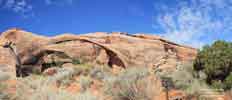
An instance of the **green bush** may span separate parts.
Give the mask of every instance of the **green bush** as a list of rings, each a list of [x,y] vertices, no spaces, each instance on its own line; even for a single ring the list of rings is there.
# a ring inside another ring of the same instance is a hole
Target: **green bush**
[[[226,80],[232,71],[232,43],[227,42],[223,41],[217,41],[210,46],[205,46],[200,50],[199,50],[198,54],[194,63],[194,70],[198,72],[202,71],[203,72],[207,75],[206,81],[208,84],[216,86],[220,88],[228,89],[230,88],[224,85],[232,85],[232,84],[231,84],[227,82],[226,84]]]
[[[229,76],[226,78],[224,84],[225,82],[224,88],[228,90],[231,89],[232,89],[232,71]]]

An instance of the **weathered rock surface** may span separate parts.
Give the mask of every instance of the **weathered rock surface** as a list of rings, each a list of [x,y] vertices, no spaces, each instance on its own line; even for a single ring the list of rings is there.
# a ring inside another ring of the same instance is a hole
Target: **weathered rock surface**
[[[77,59],[84,62],[89,62],[98,64],[102,64],[111,66],[112,68],[117,67],[125,68],[132,67],[162,68],[175,69],[175,68],[179,62],[190,61],[194,59],[198,50],[190,47],[179,45],[161,38],[161,37],[151,35],[137,34],[131,35],[124,33],[117,32],[108,34],[108,33],[99,32],[95,33],[79,35],[69,34],[65,34],[57,36],[52,37],[48,37],[36,35],[19,29],[10,29],[10,30],[3,32],[0,38],[0,44],[3,45],[7,43],[11,42],[16,50],[16,52],[20,59],[22,66],[29,66],[38,67],[41,71],[45,69],[47,64],[57,63],[58,62],[62,64],[66,63],[70,63],[74,60]],[[15,59],[12,55],[10,50],[5,48],[0,47],[0,64],[9,66],[7,71],[13,74],[15,69]],[[0,70],[4,69],[5,68],[0,68]]]
[[[16,78],[16,69],[15,60],[11,59],[14,58],[12,54],[10,53],[8,49],[0,47],[0,81],[3,80],[9,79],[9,78],[13,79]]]

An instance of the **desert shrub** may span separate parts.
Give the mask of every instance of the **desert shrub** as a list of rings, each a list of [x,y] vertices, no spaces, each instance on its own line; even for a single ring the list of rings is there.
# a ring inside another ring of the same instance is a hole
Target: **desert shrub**
[[[109,70],[112,70],[107,68],[109,66],[97,66],[95,67],[91,70],[89,74],[91,78],[97,79],[98,80],[103,81],[105,77],[106,78],[108,76],[109,76],[113,73]]]
[[[6,88],[6,84],[5,84],[1,82],[0,82],[0,92],[4,92],[2,91]]]
[[[96,67],[90,71],[90,76],[93,78],[100,80],[104,79],[104,75],[105,77],[103,70],[102,72],[101,68]]]
[[[90,77],[85,76],[81,76],[79,80],[80,86],[81,86],[81,90],[82,92],[87,90],[90,86],[92,83],[92,81]]]
[[[227,42],[223,41],[217,41],[210,46],[207,46],[209,45],[203,47],[198,53],[196,59],[194,63],[194,70],[198,72],[202,71],[203,72],[206,74],[207,78],[206,77],[206,82],[211,85],[216,84],[221,87],[218,88],[230,89],[228,88],[230,87],[224,86],[229,84],[226,84],[226,80],[232,71],[232,43]],[[218,85],[219,83],[221,85]],[[231,83],[230,85],[232,85]]]
[[[92,69],[89,74],[90,76],[90,77],[94,78],[98,80],[103,80],[105,76],[104,74],[105,74],[102,70],[101,68],[96,67]]]
[[[48,85],[48,84],[45,78],[41,76],[33,75],[28,77],[22,78],[20,78],[18,79],[19,83],[17,86],[16,93],[16,99],[19,100],[30,100],[28,99],[32,96],[28,94],[32,93],[30,94],[35,94],[38,90],[39,89],[43,89],[41,88]]]
[[[92,94],[88,91],[87,91],[83,93],[80,93],[75,97],[76,98],[72,100],[103,100],[99,97],[97,97]]]
[[[148,70],[149,69],[143,68],[130,68],[123,71],[123,72],[118,75],[118,78],[122,80],[127,80],[133,82],[137,80],[145,77],[149,75],[150,74]]]
[[[211,91],[211,90],[205,82],[205,77],[204,73],[201,73],[199,76],[201,77],[195,77],[195,73],[193,67],[193,63],[191,62],[187,62],[185,63],[179,63],[176,70],[172,72],[167,73],[165,72],[158,73],[158,75],[161,79],[162,81],[162,77],[167,77],[171,79],[170,87],[174,89],[182,90],[186,93],[188,97],[197,97],[201,94],[201,90],[204,90]]]
[[[13,98],[8,94],[4,92],[0,92],[0,100],[13,100],[15,99],[11,99]]]
[[[88,91],[80,92],[82,93],[73,94],[67,91],[61,87],[57,87],[53,85],[56,84],[47,77],[35,75],[33,75],[28,77],[19,79],[19,83],[17,86],[16,100],[99,100],[99,98],[98,98],[92,94]]]
[[[4,68],[12,67],[13,66],[8,66],[4,64],[0,64],[0,82],[3,81],[8,80],[10,77],[9,73],[5,72],[4,73]],[[2,69],[3,69],[3,70],[2,71]]]
[[[11,93],[9,91],[5,91],[10,88],[13,88],[8,85],[4,83],[0,83],[0,100],[18,100],[15,98],[15,94]]]
[[[46,94],[47,93],[43,94],[43,92],[49,91],[49,89],[54,92],[56,92],[57,84],[58,82],[61,88],[63,86],[70,83],[70,75],[67,71],[67,73],[63,72],[65,73],[57,73],[57,74],[53,76],[55,77],[51,76],[47,76],[47,77],[40,75],[33,75],[23,78],[18,78],[19,84],[17,84],[17,95],[16,93],[17,100],[35,100],[33,99],[29,99],[29,97],[31,97],[38,95],[38,96],[42,95],[42,96]],[[37,100],[48,100],[46,99],[34,99]],[[36,94],[32,96],[31,95],[29,96],[27,94]],[[42,97],[40,98],[44,98],[46,97]]]
[[[57,72],[54,76],[50,76],[56,79],[57,80],[63,80],[63,79],[72,77],[75,73],[73,68],[59,68],[58,67]]]
[[[151,80],[147,77],[149,76],[149,72],[144,68],[130,68],[132,69],[128,69],[121,73],[117,76],[108,76],[108,78],[103,79],[105,80],[104,85],[105,83],[105,94],[111,96],[113,100],[153,100],[154,95],[159,91],[158,87],[156,87],[154,80]]]
[[[6,89],[10,88],[6,82],[3,81],[5,81],[9,79],[10,79],[10,75],[8,73],[4,72],[3,73],[0,69],[0,100],[8,100],[12,99],[11,95],[5,91]]]
[[[81,64],[81,61],[80,60],[75,58],[76,59],[72,59],[72,64],[76,65]]]
[[[188,86],[193,80],[193,76],[191,71],[191,67],[193,67],[188,65],[189,64],[183,65],[185,64],[180,64],[178,65],[176,70],[171,72],[161,71],[154,72],[156,73],[154,74],[160,78],[160,79],[164,81],[165,78],[168,82],[170,86],[168,87],[172,88],[181,89],[186,89]]]
[[[10,97],[9,96],[6,92],[3,91],[7,88],[7,84],[1,83],[0,81],[0,100],[9,100]]]
[[[76,75],[80,75],[83,71],[83,68],[79,67],[73,67],[73,69],[76,74]]]
[[[94,69],[93,65],[89,64],[78,64],[80,65],[75,65],[73,68],[73,69],[75,73],[75,75],[85,75],[85,76],[89,75],[92,70]]]
[[[170,74],[170,76],[172,79],[174,83],[175,87],[175,88],[179,89],[183,89],[183,90],[194,87],[197,87],[198,84],[200,86],[205,83],[201,81],[204,80],[204,76],[203,74],[199,76],[201,76],[201,78],[196,78],[194,75],[194,73],[192,63],[185,63],[181,65],[180,64],[181,68],[177,69],[177,70]]]
[[[86,92],[75,94],[75,95],[68,92],[64,90],[60,89],[57,91],[55,91],[51,89],[48,87],[44,87],[44,89],[42,89],[36,93],[29,97],[30,98],[25,100],[98,100],[98,98],[89,92],[88,91]]]
[[[71,67],[66,67],[68,68],[56,68],[57,73],[52,76],[48,76],[47,79],[48,80],[51,82],[55,82],[59,84],[60,85],[65,86],[63,85],[67,85],[75,80],[72,79],[74,78],[72,77],[78,74],[77,70],[76,72],[75,69]]]
[[[3,81],[8,80],[10,77],[10,75],[5,72],[2,72],[0,69],[0,82]]]

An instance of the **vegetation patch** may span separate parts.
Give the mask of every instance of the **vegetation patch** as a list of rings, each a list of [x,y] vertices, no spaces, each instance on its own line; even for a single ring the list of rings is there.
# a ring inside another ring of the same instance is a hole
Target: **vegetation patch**
[[[201,50],[199,50],[198,54],[194,63],[194,70],[197,72],[206,74],[206,80],[205,80],[207,83],[215,88],[224,89],[224,90],[228,90],[232,88],[232,80],[231,76],[232,68],[232,43],[224,41],[216,41],[216,42],[209,46],[209,45],[204,46]],[[198,78],[199,76],[199,74],[198,73]]]

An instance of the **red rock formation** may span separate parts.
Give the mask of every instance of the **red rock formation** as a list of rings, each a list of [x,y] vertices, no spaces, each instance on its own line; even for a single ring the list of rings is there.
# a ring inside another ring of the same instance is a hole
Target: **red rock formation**
[[[12,42],[17,50],[20,60],[21,58],[22,65],[30,65],[41,68],[45,62],[49,62],[48,57],[51,54],[55,54],[59,60],[64,56],[70,59],[79,59],[82,61],[101,64],[107,64],[112,67],[121,67],[125,68],[130,67],[147,67],[152,68],[156,67],[163,68],[176,68],[177,62],[188,61],[192,60],[195,58],[197,51],[196,49],[190,47],[179,45],[175,43],[168,41],[157,36],[140,34],[129,35],[125,33],[114,33],[110,34],[98,32],[96,33],[80,35],[66,34],[61,35],[53,37],[48,37],[35,35],[29,32],[17,29],[12,29],[2,33],[0,40],[0,44],[2,45],[8,42]],[[6,54],[1,55],[0,62],[2,64],[10,65],[12,69],[14,65],[12,59],[14,58]],[[9,52],[7,49],[1,49],[0,53]]]

